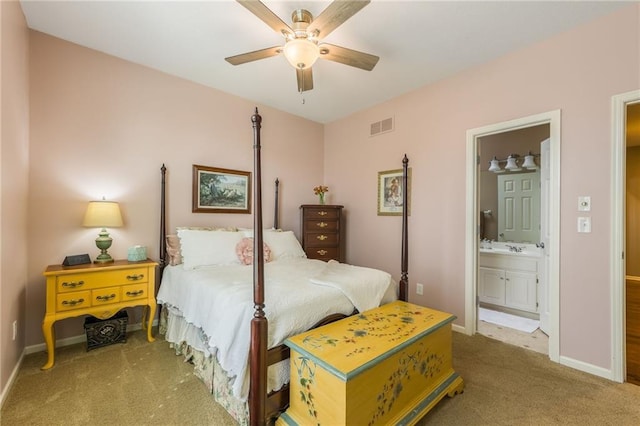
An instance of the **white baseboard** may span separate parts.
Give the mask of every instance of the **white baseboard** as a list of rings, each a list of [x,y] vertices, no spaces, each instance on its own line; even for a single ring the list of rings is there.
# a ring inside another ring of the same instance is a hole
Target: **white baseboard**
[[[560,364],[583,372],[587,373],[610,380],[615,381],[614,373],[613,370],[600,367],[581,361],[579,361],[569,357],[561,356],[559,360]]]
[[[56,340],[55,345],[56,348],[61,347],[72,345],[80,343],[86,342],[86,334],[82,334],[80,335],[74,336],[62,339]],[[35,345],[27,346],[24,351],[25,354],[30,354],[34,353],[46,351],[46,343],[41,343]],[[135,324],[127,324],[127,332],[134,331],[142,329],[142,323]],[[158,326],[158,321],[156,318],[153,322],[153,326]]]
[[[465,327],[460,325],[452,324],[452,330],[454,331],[468,335],[470,335],[470,333],[468,333]]]
[[[17,376],[25,355],[26,355],[26,351],[24,349],[10,376],[5,386],[0,395],[0,408],[2,407],[6,399],[6,398],[10,391]]]

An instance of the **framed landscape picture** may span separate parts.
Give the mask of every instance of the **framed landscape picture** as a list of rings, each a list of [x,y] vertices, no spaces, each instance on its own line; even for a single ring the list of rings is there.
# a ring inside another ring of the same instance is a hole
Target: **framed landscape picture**
[[[377,215],[402,215],[403,207],[403,194],[405,190],[403,187],[403,170],[400,169],[378,172],[378,188]],[[408,172],[408,184],[407,193],[408,205],[410,198],[411,170],[409,167]],[[407,214],[410,214],[410,209],[407,205]]]
[[[251,173],[249,172],[203,166],[199,165],[193,165],[192,212],[217,213],[242,213],[249,214],[251,211]]]

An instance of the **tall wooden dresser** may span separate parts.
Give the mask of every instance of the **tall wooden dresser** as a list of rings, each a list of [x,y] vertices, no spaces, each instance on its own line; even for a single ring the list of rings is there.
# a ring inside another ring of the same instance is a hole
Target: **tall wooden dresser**
[[[344,262],[345,255],[344,242],[344,223],[342,209],[343,205],[325,205],[318,204],[314,205],[301,205],[302,243],[303,248],[308,258],[326,261],[333,260]]]

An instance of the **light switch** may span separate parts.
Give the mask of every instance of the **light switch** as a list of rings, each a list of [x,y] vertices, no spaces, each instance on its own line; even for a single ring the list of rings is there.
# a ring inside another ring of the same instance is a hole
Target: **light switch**
[[[589,196],[579,196],[578,199],[578,211],[590,211],[591,209],[591,197]]]
[[[581,233],[590,233],[591,231],[591,218],[589,217],[578,217],[578,232]]]

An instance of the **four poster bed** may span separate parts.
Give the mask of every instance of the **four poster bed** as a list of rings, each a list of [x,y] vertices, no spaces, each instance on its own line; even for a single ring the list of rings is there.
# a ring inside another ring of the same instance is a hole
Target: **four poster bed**
[[[161,285],[156,299],[161,305],[161,331],[176,350],[194,364],[195,372],[209,387],[215,398],[240,424],[269,424],[289,405],[289,348],[283,344],[286,339],[302,332],[399,299],[406,302],[408,294],[408,253],[407,209],[403,209],[402,221],[401,276],[397,285],[387,272],[338,263],[307,259],[292,231],[279,231],[278,214],[278,180],[275,186],[275,212],[273,229],[264,230],[262,209],[260,141],[261,118],[256,107],[253,117],[254,150],[253,194],[254,218],[252,229],[223,228],[178,228],[177,235],[166,234],[165,183],[166,167],[162,166],[160,241]],[[408,160],[405,154],[403,161],[403,187],[407,188]],[[403,205],[407,206],[407,191],[403,191]]]

